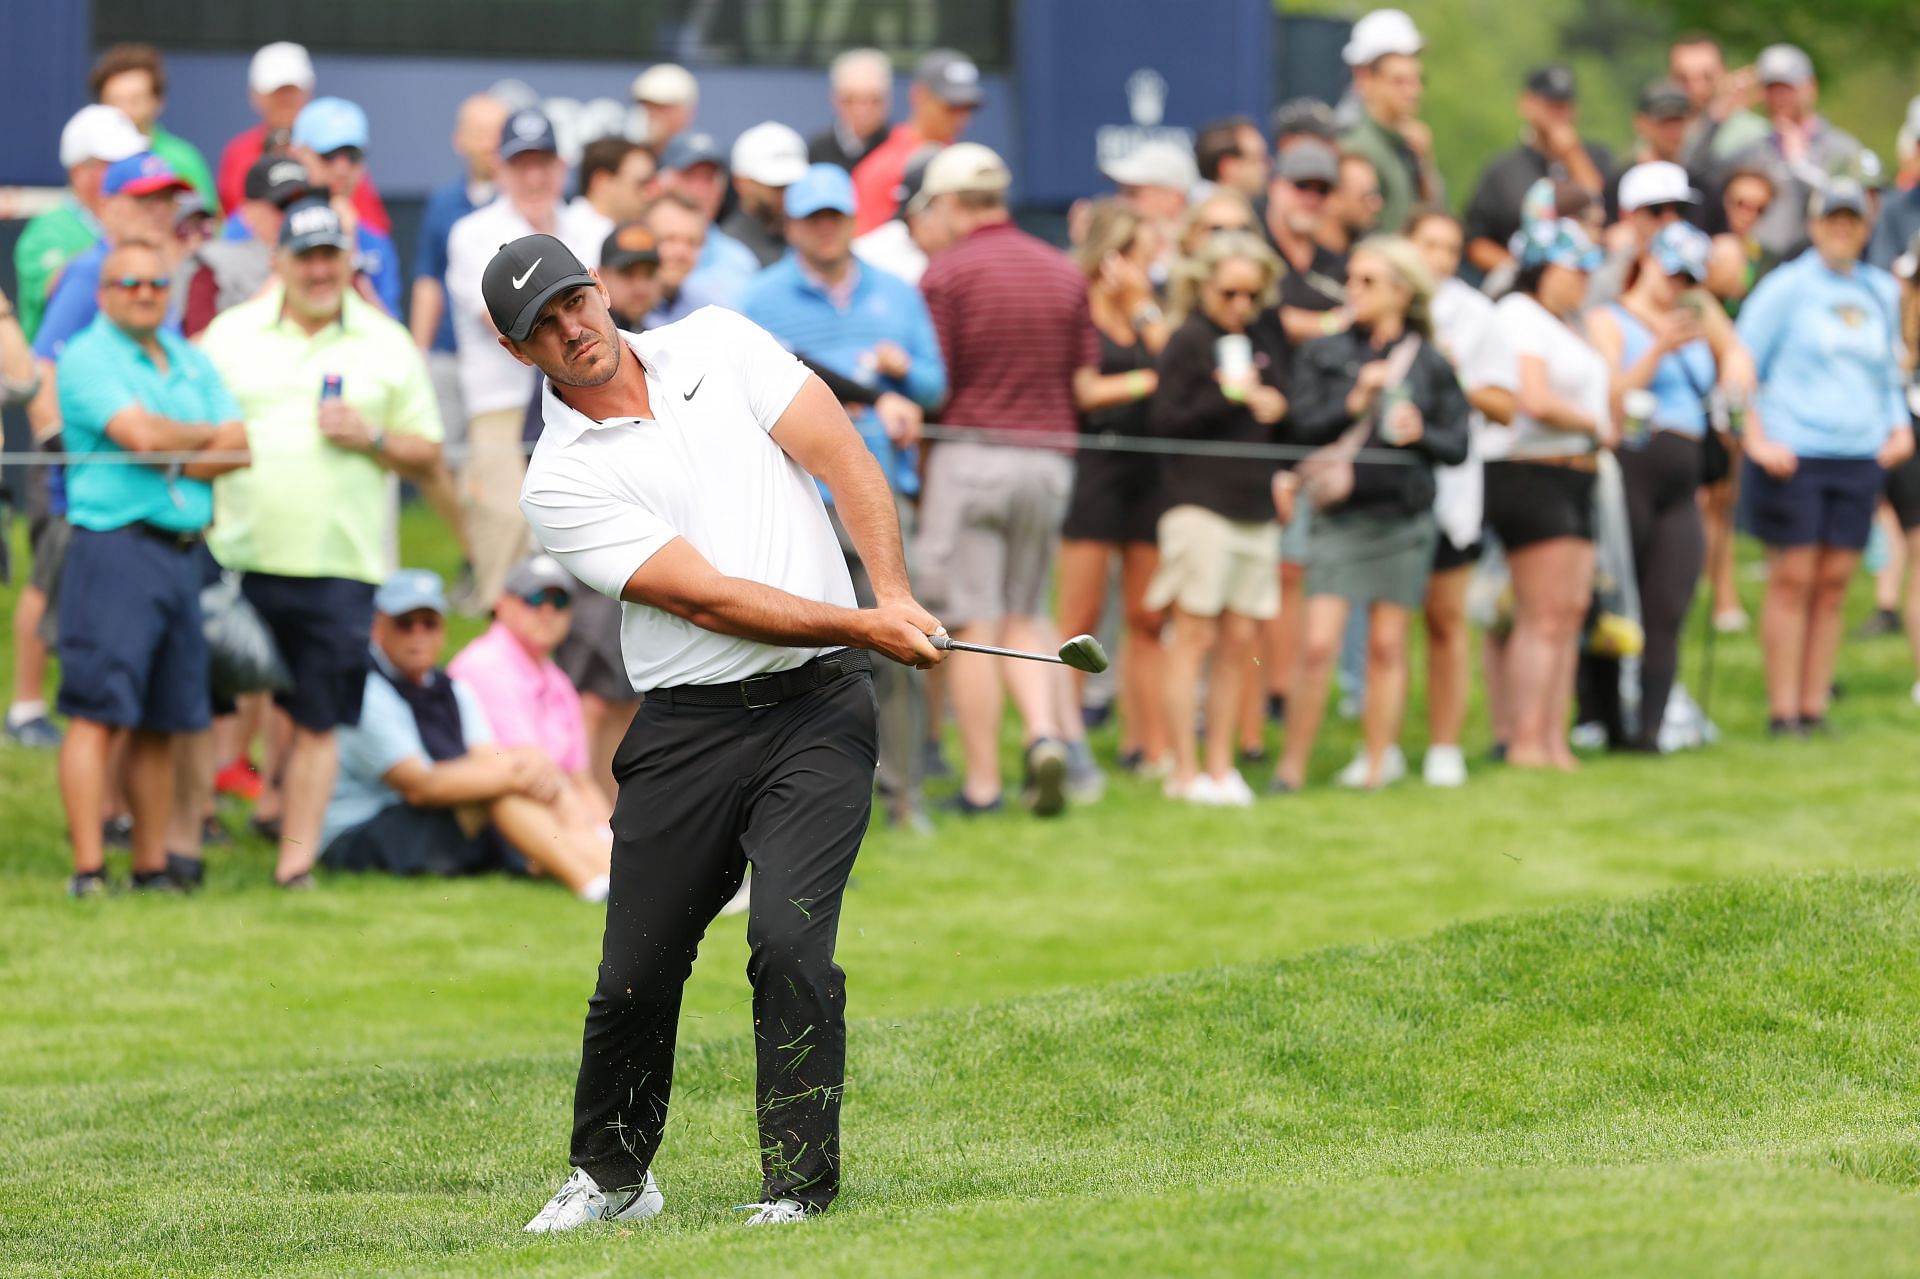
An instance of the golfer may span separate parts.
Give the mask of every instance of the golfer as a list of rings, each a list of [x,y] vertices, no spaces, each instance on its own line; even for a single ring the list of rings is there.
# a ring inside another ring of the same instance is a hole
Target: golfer
[[[704,930],[754,867],[749,936],[764,1193],[748,1225],[795,1221],[827,1207],[839,1189],[839,1106],[844,1084],[844,975],[833,956],[842,895],[869,818],[876,754],[876,709],[868,650],[919,668],[937,664],[939,623],[912,598],[888,482],[831,392],[765,332],[737,314],[711,307],[641,336],[617,330],[606,291],[557,238],[533,234],[504,245],[483,272],[483,297],[506,350],[545,373],[543,434],[525,478],[520,504],[541,544],[586,585],[623,602],[622,645],[628,677],[646,700],[616,757],[613,866],[601,965],[586,1021],[571,1140],[572,1176],[525,1229],[559,1232],[595,1219],[646,1220],[663,1202],[650,1169],[667,1115],[681,994]],[[856,609],[851,579],[815,482],[826,485],[874,584],[877,607]]]

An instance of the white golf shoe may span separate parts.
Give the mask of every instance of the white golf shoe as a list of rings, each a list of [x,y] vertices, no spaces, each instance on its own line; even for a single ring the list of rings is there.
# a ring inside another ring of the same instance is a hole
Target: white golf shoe
[[[562,1187],[524,1228],[526,1233],[552,1233],[570,1230],[596,1220],[638,1222],[650,1219],[662,1211],[664,1200],[649,1169],[638,1187],[606,1193],[602,1191],[593,1178],[577,1168]]]
[[[1464,786],[1469,778],[1463,753],[1458,746],[1431,745],[1425,754],[1423,766],[1423,777],[1426,785],[1433,787],[1450,788]]]
[[[1375,785],[1382,788],[1400,781],[1406,776],[1407,766],[1404,754],[1398,744],[1388,747],[1382,758],[1379,780]],[[1343,787],[1353,789],[1368,789],[1369,759],[1363,747],[1350,763],[1337,776],[1337,783]]]
[[[809,1214],[803,1205],[795,1200],[783,1198],[745,1206],[743,1210],[751,1210],[753,1214],[746,1221],[746,1226],[759,1226],[795,1223],[804,1220]]]

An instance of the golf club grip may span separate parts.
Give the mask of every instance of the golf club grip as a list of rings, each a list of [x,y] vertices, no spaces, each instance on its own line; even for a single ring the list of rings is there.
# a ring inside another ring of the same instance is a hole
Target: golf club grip
[[[950,637],[945,632],[933,634],[928,636],[929,641],[936,650],[944,651],[950,649],[952,642]]]

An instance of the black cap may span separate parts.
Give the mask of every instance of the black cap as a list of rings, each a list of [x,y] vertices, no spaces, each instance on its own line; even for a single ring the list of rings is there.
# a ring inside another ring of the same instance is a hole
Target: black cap
[[[299,202],[288,208],[280,229],[279,248],[298,254],[323,246],[349,252],[353,247],[353,241],[338,214],[329,203],[318,199],[307,199]]]
[[[950,49],[933,49],[921,59],[916,70],[916,80],[947,106],[974,107],[980,104],[984,96],[978,66],[964,54]]]
[[[300,162],[284,156],[264,156],[247,171],[243,186],[243,197],[248,200],[266,201],[284,210],[310,193],[307,171]]]
[[[502,130],[499,154],[502,161],[527,152],[540,152],[558,154],[559,148],[552,122],[537,108],[530,107],[514,112],[507,120]]]
[[[632,221],[621,225],[608,235],[602,247],[600,263],[602,270],[618,270],[635,264],[648,263],[659,264],[660,258],[656,238],[642,222]]]
[[[1527,92],[1552,102],[1572,102],[1576,96],[1576,85],[1572,70],[1564,64],[1554,63],[1535,68],[1528,73],[1525,82]]]
[[[1270,136],[1276,141],[1295,135],[1305,135],[1331,142],[1339,135],[1332,108],[1325,103],[1316,99],[1302,97],[1290,100],[1275,108],[1270,119]]]
[[[1692,113],[1691,103],[1682,87],[1672,79],[1658,79],[1645,86],[1639,96],[1637,110],[1655,120],[1672,120],[1685,118]]]
[[[482,293],[497,331],[515,341],[524,341],[545,303],[561,291],[580,285],[594,286],[594,279],[566,245],[553,236],[534,233],[502,246],[483,272]]]

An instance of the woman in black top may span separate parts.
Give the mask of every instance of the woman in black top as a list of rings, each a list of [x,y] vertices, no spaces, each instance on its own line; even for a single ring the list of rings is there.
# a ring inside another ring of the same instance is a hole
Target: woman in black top
[[[1349,331],[1304,345],[1294,363],[1289,431],[1297,441],[1342,449],[1403,450],[1403,462],[1352,462],[1350,486],[1343,482],[1344,467],[1311,461],[1275,482],[1283,517],[1293,501],[1319,499],[1310,542],[1305,634],[1288,707],[1286,741],[1273,789],[1284,792],[1300,788],[1323,714],[1326,693],[1351,608],[1368,608],[1369,635],[1363,731],[1367,763],[1363,784],[1371,789],[1393,780],[1386,765],[1398,739],[1407,691],[1407,641],[1412,617],[1422,604],[1439,534],[1433,514],[1435,464],[1459,464],[1467,456],[1469,407],[1452,366],[1431,340],[1432,279],[1418,250],[1401,236],[1371,238],[1356,248],[1349,261],[1347,296],[1353,323]]]
[[[1058,561],[1059,621],[1063,635],[1095,632],[1104,614],[1113,560],[1119,559],[1126,642],[1117,673],[1122,760],[1132,767],[1161,764],[1169,749],[1161,695],[1163,614],[1144,607],[1145,590],[1157,566],[1156,521],[1164,507],[1159,495],[1159,457],[1151,453],[1091,448],[1080,450]],[[1154,225],[1117,200],[1101,200],[1094,205],[1075,257],[1088,279],[1090,316],[1100,339],[1100,376],[1081,392],[1081,432],[1135,437],[1151,435],[1150,398],[1159,382],[1155,362],[1169,332],[1156,304],[1148,272],[1162,241]],[[1075,708],[1085,676],[1074,672]]]
[[[1249,673],[1260,620],[1278,615],[1279,532],[1270,484],[1275,464],[1241,457],[1166,456],[1161,471],[1166,510],[1157,524],[1161,564],[1145,596],[1149,608],[1172,608],[1173,632],[1166,659],[1165,703],[1174,749],[1174,772],[1167,785],[1168,796],[1206,805],[1245,806],[1253,794],[1233,764],[1241,687]],[[1286,408],[1287,343],[1277,324],[1255,324],[1256,317],[1274,303],[1281,266],[1264,241],[1249,233],[1223,232],[1209,237],[1198,254],[1182,261],[1171,302],[1181,323],[1163,351],[1151,421],[1162,436],[1217,443],[1271,444]],[[1206,760],[1202,771],[1193,736],[1198,684],[1209,659]]]

